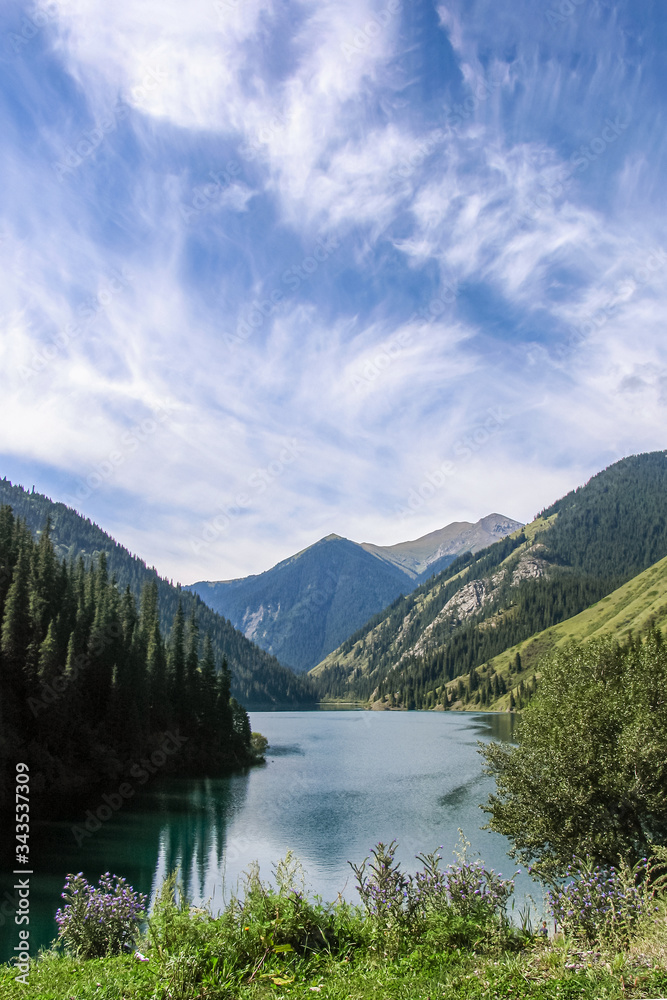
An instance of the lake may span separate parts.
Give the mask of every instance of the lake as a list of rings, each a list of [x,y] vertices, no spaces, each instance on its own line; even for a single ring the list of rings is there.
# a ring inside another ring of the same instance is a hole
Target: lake
[[[397,856],[408,871],[419,867],[414,855],[442,846],[443,864],[451,863],[460,827],[488,866],[508,876],[515,871],[505,838],[480,828],[486,819],[478,804],[485,802],[494,784],[482,772],[476,741],[511,740],[514,716],[462,713],[334,711],[250,712],[252,728],[268,737],[267,764],[222,778],[195,780],[154,777],[93,833],[78,843],[73,827],[84,824],[85,807],[65,821],[43,823],[33,831],[30,912],[31,952],[53,940],[57,929],[54,920],[66,874],[82,871],[91,882],[107,871],[124,876],[134,887],[153,897],[165,874],[178,866],[190,900],[220,909],[238,886],[251,861],[259,861],[263,878],[271,879],[273,865],[291,849],[304,866],[308,891],[331,901],[340,893],[351,901],[357,899],[349,861],[360,863],[378,841],[399,841]],[[4,917],[0,929],[3,961],[9,958],[19,930]],[[541,898],[539,890],[524,873],[517,880],[517,907],[528,891]],[[102,793],[117,791],[117,782],[88,803],[93,810],[103,802]],[[6,873],[1,895],[11,891],[13,877]]]

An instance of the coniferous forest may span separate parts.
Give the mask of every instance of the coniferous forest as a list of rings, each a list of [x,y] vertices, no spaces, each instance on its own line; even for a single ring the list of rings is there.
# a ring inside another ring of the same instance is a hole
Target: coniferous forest
[[[198,596],[159,576],[156,570],[131,553],[96,524],[63,503],[54,501],[34,490],[30,491],[5,479],[0,479],[0,503],[10,505],[15,516],[23,519],[33,535],[37,536],[48,518],[51,523],[51,539],[59,560],[76,561],[82,555],[86,567],[96,563],[101,553],[105,553],[109,575],[115,575],[119,588],[128,586],[138,601],[147,583],[156,586],[158,591],[157,612],[162,633],[168,635],[180,603],[187,619],[195,613],[202,632],[209,633],[214,654],[218,661],[227,660],[232,674],[231,691],[235,698],[250,708],[273,706],[301,706],[313,704],[316,698],[312,683],[303,675],[299,676],[280,664],[276,658],[253,644],[226,619],[209,608]]]
[[[667,555],[667,464],[665,451],[631,456],[612,465],[538,514],[542,531],[529,543],[544,566],[542,575],[517,582],[512,577],[527,543],[525,531],[516,533],[479,552],[458,557],[445,570],[381,612],[331,654],[316,680],[321,698],[353,698],[363,701],[392,698],[395,706],[423,709],[432,708],[448,682],[461,677],[460,691],[474,691],[477,680],[476,669],[498,654],[544,629],[573,617]],[[475,581],[484,581],[492,595],[470,617],[463,617],[455,606],[448,615],[442,612],[451,598]],[[489,677],[481,692],[483,705],[505,692]],[[428,634],[428,646],[414,653],[423,635]]]
[[[216,663],[210,635],[201,633],[194,608],[187,617],[179,603],[166,638],[160,627],[157,580],[146,583],[138,603],[128,587],[119,588],[102,552],[93,565],[56,558],[48,520],[36,542],[26,524],[7,506],[0,506],[0,806],[4,804],[17,759],[29,765],[40,801],[52,810],[57,799],[86,792],[99,782],[123,775],[133,763],[171,741],[166,770],[195,774],[252,762],[251,735],[247,711],[230,696],[231,676],[226,661]]]

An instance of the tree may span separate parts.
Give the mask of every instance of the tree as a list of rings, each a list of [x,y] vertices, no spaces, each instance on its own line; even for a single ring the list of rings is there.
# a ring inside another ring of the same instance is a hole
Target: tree
[[[642,643],[620,647],[611,639],[595,641],[580,647],[573,643],[541,664],[542,677],[535,696],[524,711],[517,731],[518,747],[494,743],[481,747],[487,772],[495,777],[497,790],[484,808],[490,816],[489,826],[513,840],[513,856],[534,864],[537,871],[547,876],[561,875],[574,856],[589,856],[596,864],[615,865],[622,860],[634,864],[652,850],[652,844],[667,845],[667,648],[659,631],[652,631]]]
[[[54,622],[52,620],[49,624],[46,636],[41,644],[39,652],[38,673],[40,682],[45,683],[49,683],[62,671],[62,665],[61,660],[58,654],[58,648],[56,643]]]
[[[185,718],[188,723],[194,724],[196,716],[196,710],[199,700],[198,690],[199,676],[198,668],[199,662],[199,629],[196,614],[193,607],[188,623],[185,664]]]
[[[218,684],[217,680],[213,650],[210,635],[207,633],[204,639],[203,653],[199,669],[199,676],[197,688],[199,701],[198,710],[198,719],[206,742],[210,742],[215,732],[218,714],[217,707]]]
[[[31,642],[31,621],[29,611],[30,594],[29,590],[28,569],[29,556],[22,548],[13,571],[12,582],[9,588],[5,604],[0,639],[0,653],[2,657],[2,679],[14,687],[19,699],[24,698],[24,687],[29,679],[26,675],[25,668],[28,650]]]
[[[181,722],[186,714],[185,705],[186,688],[185,683],[185,653],[184,649],[185,629],[184,613],[180,600],[174,618],[170,635],[169,656],[169,667],[171,687],[171,697],[178,718]]]

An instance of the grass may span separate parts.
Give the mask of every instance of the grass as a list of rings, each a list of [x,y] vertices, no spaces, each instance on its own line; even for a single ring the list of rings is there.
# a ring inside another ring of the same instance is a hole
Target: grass
[[[274,976],[249,982],[246,978],[188,986],[188,958],[196,957],[184,955],[172,962],[151,958],[148,964],[140,963],[131,956],[81,961],[47,952],[32,965],[27,986],[13,982],[13,975],[5,966],[0,974],[0,996],[5,1000],[25,998],[44,1000],[172,1000],[225,1000],[232,997],[250,1000],[269,998],[321,998],[325,1000],[434,1000],[443,996],[452,1000],[502,1000],[572,998],[584,1000],[667,997],[667,969],[663,958],[648,965],[646,956],[629,953],[583,953],[558,941],[547,945],[533,943],[517,954],[478,955],[473,952],[453,951],[429,956],[418,950],[389,962],[360,957],[347,960],[328,955],[286,973],[283,965],[273,965]],[[273,979],[292,980],[281,985]]]
[[[190,907],[178,890],[175,873],[165,883],[137,947],[141,953],[84,960],[51,948],[32,960],[27,985],[15,981],[16,972],[10,965],[0,966],[0,997],[4,1000],[210,1000],[320,997],[324,1000],[428,1000],[518,1000],[522,998],[575,1000],[629,1000],[667,996],[667,904],[640,925],[627,946],[585,945],[557,936],[550,941],[534,935],[529,927],[513,928],[497,912],[473,919],[457,909],[453,897],[407,923],[387,921],[388,911],[363,911],[342,901],[329,905],[303,897],[300,866],[289,856],[275,867],[277,889],[261,883],[256,866],[248,874],[244,899],[231,901],[225,913],[215,917],[205,909]],[[385,876],[399,873],[389,850]]]
[[[641,633],[654,623],[667,633],[667,556],[636,576],[619,588],[579,614],[556,625],[552,626],[505,650],[488,661],[491,668],[505,679],[508,693],[485,707],[467,702],[459,707],[484,711],[506,711],[509,706],[509,691],[513,689],[515,700],[518,696],[518,686],[522,679],[526,685],[537,672],[539,678],[539,661],[546,655],[574,640],[579,643],[610,635],[621,641],[626,640],[630,632]],[[510,674],[508,668],[519,651],[523,667],[521,674]],[[458,678],[447,683],[449,688],[457,688]],[[478,668],[481,677],[486,676],[482,668]]]

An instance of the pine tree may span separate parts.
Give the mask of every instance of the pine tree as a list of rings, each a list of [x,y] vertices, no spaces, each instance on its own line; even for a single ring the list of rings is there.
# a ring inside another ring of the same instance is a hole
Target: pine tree
[[[184,643],[185,631],[184,614],[181,601],[179,601],[176,613],[173,622],[170,636],[169,653],[169,660],[170,698],[178,722],[182,725],[187,717],[185,674],[185,660]]]
[[[199,676],[197,688],[198,692],[198,718],[202,731],[204,742],[210,742],[216,730],[216,722],[218,718],[218,681],[216,673],[213,651],[210,635],[207,633],[204,640],[203,653],[199,669]]]
[[[159,625],[156,619],[153,625],[153,630],[148,643],[147,663],[150,697],[150,714],[151,728],[157,731],[163,731],[168,727],[171,721],[170,715],[167,658],[164,641],[160,632]]]
[[[2,668],[3,682],[10,686],[17,699],[24,700],[28,685],[33,679],[26,674],[26,663],[28,651],[32,640],[31,619],[29,611],[30,598],[29,587],[29,555],[22,547],[13,571],[12,580],[5,603],[0,642],[0,653],[2,657]]]
[[[186,723],[190,728],[194,724],[199,700],[198,690],[199,676],[198,670],[199,658],[199,630],[194,607],[188,622],[185,668],[185,689]]]
[[[56,630],[52,620],[48,627],[47,633],[39,649],[38,668],[38,675],[39,681],[43,684],[50,684],[51,681],[62,672],[63,666],[58,654],[58,647],[56,639]]]

